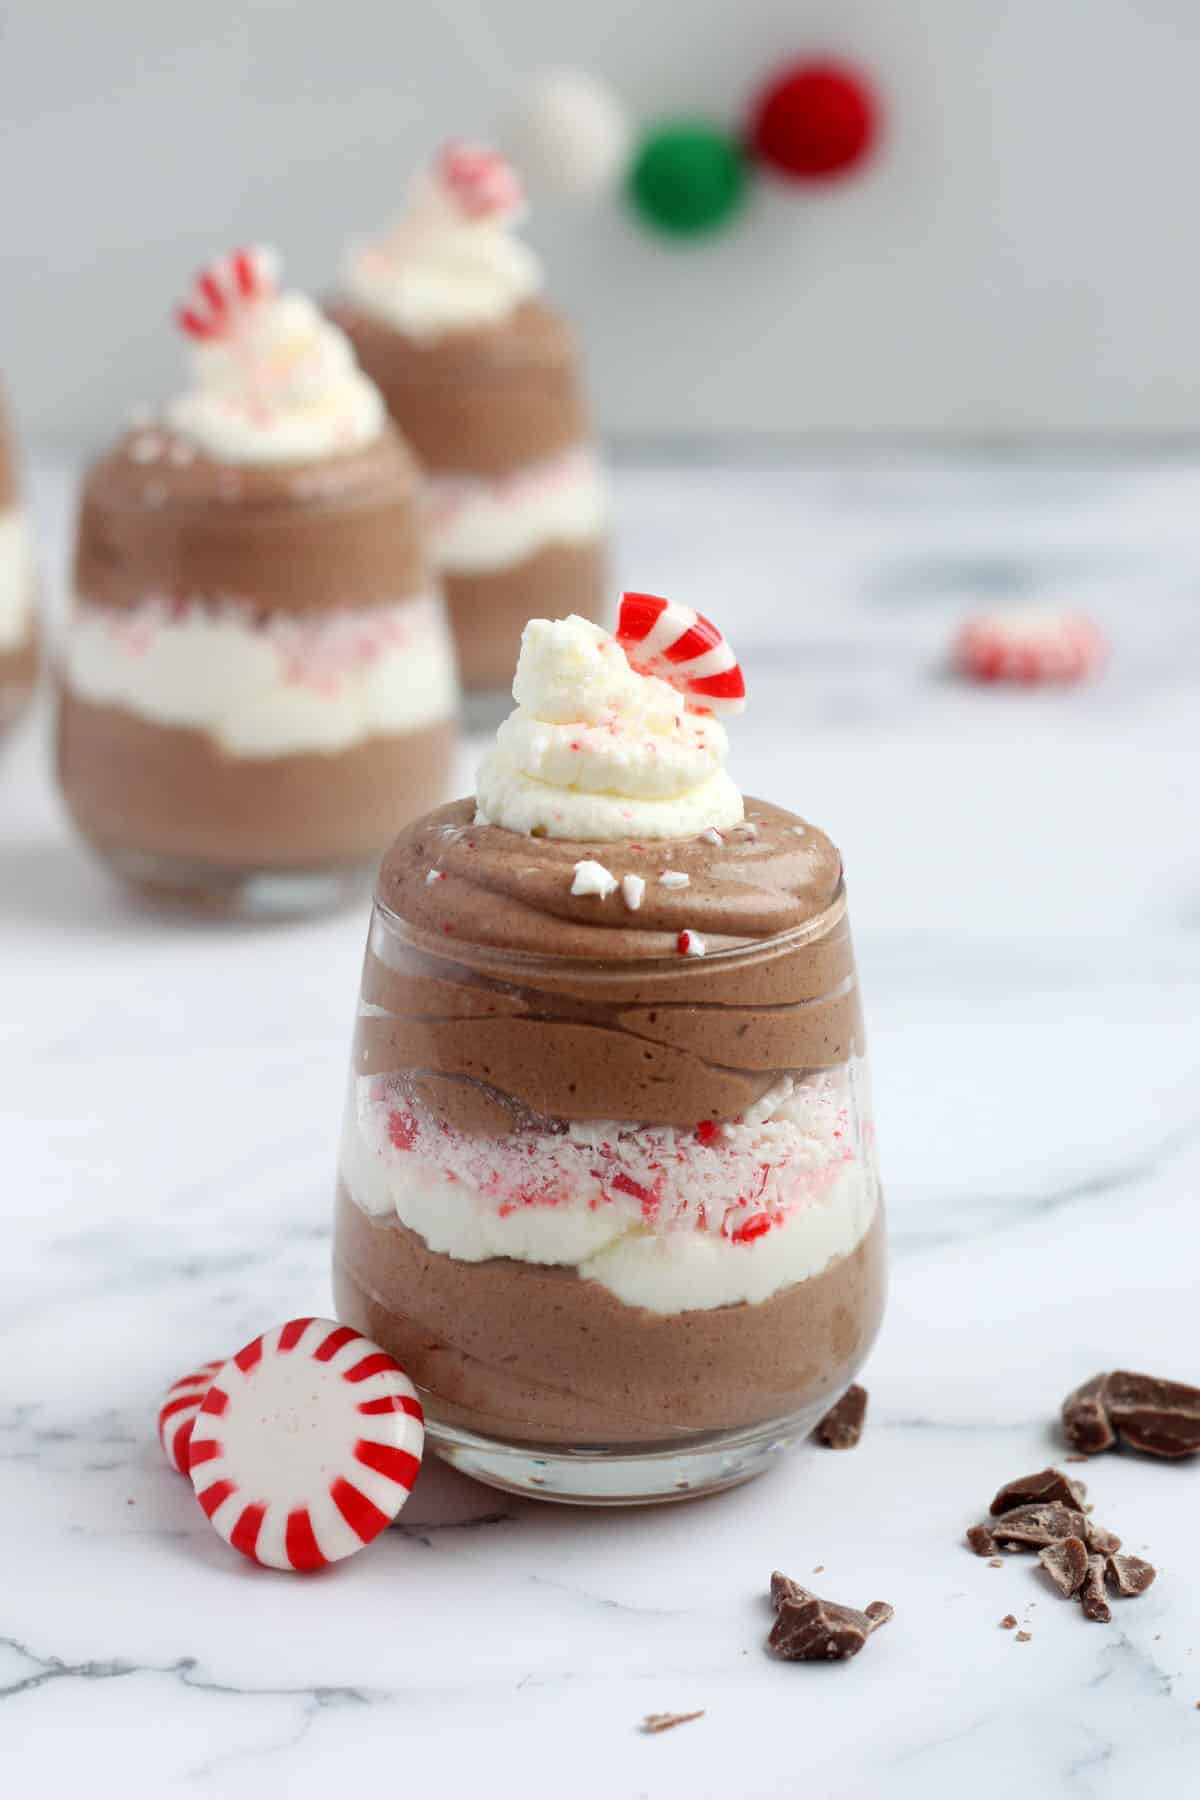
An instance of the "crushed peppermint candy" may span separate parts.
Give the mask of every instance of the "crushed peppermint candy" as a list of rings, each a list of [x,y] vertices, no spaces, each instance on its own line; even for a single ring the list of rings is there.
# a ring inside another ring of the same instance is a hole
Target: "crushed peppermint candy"
[[[445,871],[435,868],[430,868],[425,878],[426,885],[432,885],[439,881],[446,879]]]
[[[572,896],[595,896],[606,898],[616,890],[619,884],[616,877],[605,867],[597,861],[585,859],[574,864],[574,877],[570,891]]]
[[[698,933],[685,929],[678,936],[677,947],[680,954],[698,957],[706,955],[706,947],[703,939]]]
[[[681,889],[690,885],[690,877],[686,872],[670,869],[660,872],[658,879],[659,885],[669,889]]]
[[[723,844],[724,840],[722,833],[714,827],[707,827],[699,833],[699,840],[714,846],[719,846]]]
[[[743,837],[751,841],[757,840],[759,833],[759,826],[752,821],[747,820],[733,827],[730,835],[734,836]]]
[[[133,438],[128,446],[127,454],[134,463],[147,464],[157,461],[163,453],[164,446],[162,438],[150,433]]]
[[[624,902],[628,909],[636,911],[641,907],[646,885],[645,879],[635,874],[626,874],[621,881],[621,889]]]
[[[792,832],[798,836],[806,836],[807,828],[801,824],[796,824],[791,827]]]

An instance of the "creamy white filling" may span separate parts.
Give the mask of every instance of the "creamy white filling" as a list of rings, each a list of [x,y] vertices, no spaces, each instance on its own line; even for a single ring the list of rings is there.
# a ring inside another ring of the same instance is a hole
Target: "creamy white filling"
[[[551,543],[578,544],[591,542],[603,533],[607,512],[607,499],[596,458],[586,447],[578,446],[558,457],[517,470],[500,480],[440,476],[431,481],[433,549],[439,566],[450,573],[471,574],[511,567]]]
[[[33,609],[34,572],[31,540],[24,512],[19,506],[0,510],[0,651],[15,651],[24,645],[29,636]]]
[[[575,1126],[565,1135],[487,1141],[444,1130],[406,1109],[387,1082],[366,1076],[354,1084],[343,1136],[341,1175],[355,1202],[374,1218],[396,1217],[437,1253],[474,1264],[496,1257],[574,1269],[627,1303],[665,1314],[762,1301],[795,1282],[810,1278],[863,1241],[879,1201],[861,1069],[851,1067],[798,1087],[788,1078],[744,1121],[723,1127],[717,1140],[702,1144],[696,1133],[614,1123]]]
[[[542,284],[540,264],[534,254],[500,221],[456,219],[437,207],[418,208],[385,240],[353,250],[343,266],[343,291],[365,311],[416,341],[431,341],[450,332],[501,323],[520,303],[538,293]]]
[[[77,601],[65,638],[62,675],[71,692],[93,703],[122,707],[151,723],[203,730],[229,756],[248,758],[346,750],[374,735],[401,734],[451,716],[457,695],[454,659],[441,600],[421,595],[390,605],[309,617],[276,614],[258,623],[236,602],[191,600],[181,605],[154,596],[128,611]]]

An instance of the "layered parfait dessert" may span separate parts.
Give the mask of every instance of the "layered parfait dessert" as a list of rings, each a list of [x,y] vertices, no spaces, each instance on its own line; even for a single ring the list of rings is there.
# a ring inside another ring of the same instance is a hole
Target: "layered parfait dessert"
[[[825,834],[792,811],[741,795],[724,767],[728,736],[715,711],[740,705],[742,677],[716,630],[685,608],[625,595],[617,638],[581,618],[531,622],[524,634],[511,714],[479,771],[476,798],[445,806],[403,831],[383,862],[366,956],[340,1167],[334,1284],[339,1316],[391,1350],[422,1388],[434,1446],[476,1477],[561,1498],[616,1501],[693,1493],[746,1478],[807,1431],[849,1384],[875,1336],[884,1300],[884,1232],[863,1059],[863,1028],[839,854]]]
[[[332,310],[429,475],[434,551],[443,576],[465,686],[475,689],[502,689],[510,678],[522,627],[532,616],[569,610],[600,619],[606,597],[605,496],[592,444],[576,344],[568,324],[542,299],[539,261],[513,231],[523,207],[518,178],[505,160],[493,152],[451,143],[415,187],[407,213],[388,235],[351,253],[345,266],[342,297]]]
[[[73,605],[62,657],[59,747],[62,789],[79,829],[121,874],[156,890],[256,910],[299,908],[335,897],[375,860],[401,823],[443,795],[455,736],[456,678],[442,600],[428,563],[415,464],[342,334],[304,295],[278,292],[271,254],[245,250],[203,272],[179,319],[193,346],[193,385],[157,416],[141,419],[89,470],[80,504]]]
[[[15,457],[4,407],[0,400],[0,734],[7,730],[25,710],[35,687],[38,664],[37,639],[35,616],[35,573],[29,529],[17,482]]]

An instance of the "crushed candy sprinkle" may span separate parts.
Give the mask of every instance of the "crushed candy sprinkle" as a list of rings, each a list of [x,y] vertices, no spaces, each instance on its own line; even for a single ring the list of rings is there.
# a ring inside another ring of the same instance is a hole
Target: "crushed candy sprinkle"
[[[677,946],[680,954],[698,957],[706,955],[706,948],[703,938],[696,932],[685,929],[678,935]]]
[[[658,877],[658,884],[669,889],[681,889],[690,886],[690,877],[687,873],[671,869],[661,871]]]
[[[603,865],[591,859],[582,859],[574,865],[574,876],[570,892],[572,896],[597,896],[603,899],[612,894],[619,885],[616,877]]]
[[[714,827],[709,826],[699,833],[700,840],[714,846],[721,846],[724,841],[723,834]]]
[[[626,874],[621,881],[622,899],[629,910],[636,911],[641,907],[646,885],[645,879],[635,874]]]

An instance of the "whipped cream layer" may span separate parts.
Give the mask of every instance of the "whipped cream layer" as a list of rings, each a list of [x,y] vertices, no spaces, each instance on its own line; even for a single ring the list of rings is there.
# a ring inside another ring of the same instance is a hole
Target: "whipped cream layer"
[[[244,310],[224,335],[196,343],[192,351],[194,386],[167,405],[167,418],[176,432],[215,459],[230,464],[283,464],[309,462],[357,448],[378,438],[386,423],[386,409],[377,389],[358,368],[350,341],[305,295],[292,293],[266,296]]]
[[[354,1082],[342,1149],[342,1178],[356,1203],[374,1217],[396,1217],[436,1252],[467,1263],[496,1257],[573,1268],[629,1305],[667,1314],[759,1301],[815,1274],[862,1242],[879,1201],[861,1069],[853,1064],[798,1083],[787,1077],[738,1121],[689,1131],[616,1122],[517,1132],[499,1139],[463,1134],[427,1113],[395,1077],[363,1077]]]
[[[512,831],[586,842],[686,838],[709,828],[727,830],[744,819],[743,798],[724,768],[729,743],[723,726],[713,716],[686,711],[680,694],[665,681],[633,671],[616,639],[589,621],[575,616],[559,621],[533,620],[525,628],[513,691],[518,707],[498,729],[496,745],[477,770],[478,819]]]
[[[495,480],[458,476],[435,477],[430,480],[432,547],[438,566],[451,574],[467,575],[511,567],[551,543],[584,544],[601,536],[607,518],[607,499],[597,460],[591,449],[581,445],[538,464],[525,466]]]
[[[422,595],[393,604],[313,616],[274,614],[260,621],[236,602],[149,598],[136,607],[111,609],[77,601],[65,641],[62,678],[73,693],[96,704],[122,707],[151,723],[203,730],[228,756],[264,758],[311,751],[340,752],[374,735],[403,733],[449,717],[457,702],[457,687],[453,653],[440,599]]]
[[[31,539],[24,511],[18,507],[0,508],[0,651],[10,651],[22,648],[29,638],[33,608],[34,570]]]
[[[395,228],[379,241],[352,249],[343,268],[343,292],[366,311],[416,341],[429,341],[452,332],[484,327],[502,320],[542,288],[542,267],[533,252],[513,234],[515,214],[507,211],[471,216],[436,172],[416,183],[407,212]]]

